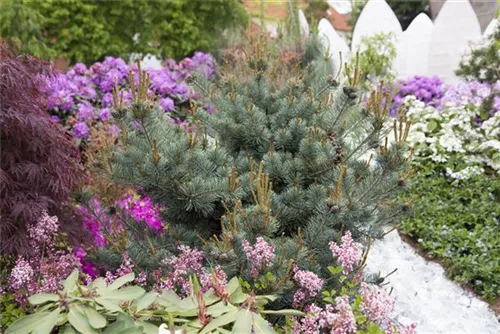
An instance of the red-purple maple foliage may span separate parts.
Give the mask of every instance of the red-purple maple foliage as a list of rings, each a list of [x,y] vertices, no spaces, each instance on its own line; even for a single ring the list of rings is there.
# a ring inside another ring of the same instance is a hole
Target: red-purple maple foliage
[[[0,232],[2,239],[0,249],[2,254],[24,253],[29,249],[26,226],[36,221],[43,209],[52,214],[60,214],[64,203],[68,200],[72,190],[82,178],[83,174],[78,162],[77,152],[74,145],[60,126],[50,120],[49,116],[41,107],[44,98],[40,93],[40,87],[44,84],[39,74],[50,74],[51,69],[48,64],[30,56],[16,56],[4,42],[0,47],[0,127],[1,131],[0,138],[1,164],[0,179],[1,213]],[[69,226],[61,226],[63,230]]]

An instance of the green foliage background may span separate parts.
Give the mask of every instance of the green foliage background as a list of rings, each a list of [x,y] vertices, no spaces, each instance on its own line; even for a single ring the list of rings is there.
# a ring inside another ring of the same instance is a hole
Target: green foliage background
[[[247,23],[247,17],[240,0],[189,1],[185,0],[149,1],[121,0],[117,1],[79,0],[54,0],[50,1],[24,0],[7,0],[0,3],[0,25],[2,38],[19,42],[21,51],[45,58],[53,58],[61,55],[72,63],[81,62],[89,64],[106,56],[126,57],[134,52],[149,53],[164,57],[182,58],[196,50],[212,51],[223,29]]]

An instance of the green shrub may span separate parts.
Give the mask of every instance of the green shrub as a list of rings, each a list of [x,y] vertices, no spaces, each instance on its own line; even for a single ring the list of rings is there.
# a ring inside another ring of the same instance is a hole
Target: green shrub
[[[111,166],[110,176],[114,182],[140,187],[156,201],[165,206],[164,217],[169,226],[169,233],[162,236],[130,236],[125,249],[137,265],[150,262],[153,254],[160,257],[174,251],[179,242],[204,249],[210,263],[219,264],[229,276],[240,276],[249,281],[255,280],[243,248],[245,240],[253,244],[259,236],[276,249],[276,257],[270,269],[273,279],[259,293],[280,294],[277,309],[290,305],[292,299],[291,284],[288,278],[294,262],[302,269],[312,271],[322,277],[329,274],[327,267],[333,261],[332,254],[325,251],[331,241],[338,241],[344,231],[351,231],[354,239],[363,242],[383,236],[383,226],[396,221],[403,208],[392,201],[404,183],[400,181],[405,171],[405,139],[408,129],[403,131],[394,145],[382,147],[373,153],[374,167],[361,158],[364,153],[379,146],[386,134],[383,129],[388,110],[382,106],[383,94],[379,92],[373,94],[366,110],[358,107],[359,72],[349,75],[349,81],[342,86],[330,76],[312,80],[316,68],[329,59],[320,58],[298,67],[278,86],[275,82],[275,71],[266,51],[257,45],[257,52],[246,61],[247,71],[239,76],[220,75],[222,79],[214,84],[196,79],[194,84],[216,111],[211,115],[200,109],[192,112],[192,128],[187,130],[170,125],[168,116],[147,102],[144,91],[138,92],[130,107],[115,106],[114,114],[122,126],[121,140],[107,166]],[[116,250],[109,248],[99,259],[100,264],[117,260]],[[328,282],[327,288],[337,288],[334,282]]]
[[[359,47],[359,69],[366,81],[364,81],[363,85],[367,89],[377,85],[382,81],[386,83],[392,83],[395,78],[395,74],[392,68],[393,63],[397,55],[397,52],[395,44],[395,35],[392,33],[381,33],[368,37],[364,36],[362,39]],[[354,57],[351,61],[350,67],[354,67],[354,63],[358,60]]]
[[[423,248],[432,256],[442,259],[446,266],[448,274],[456,281],[463,284],[472,285],[484,297],[492,299],[500,295],[500,179],[489,177],[485,175],[473,175],[467,180],[457,182],[445,174],[445,169],[438,164],[430,163],[425,163],[417,166],[417,172],[412,179],[406,196],[407,200],[413,199],[413,214],[403,221],[403,232],[417,239]]]
[[[72,63],[81,62],[89,64],[108,55],[126,58],[132,53],[151,53],[165,58],[169,57],[180,58],[198,50],[211,51],[222,30],[232,26],[246,23],[246,14],[238,0],[192,1],[183,0],[163,1],[136,1],[132,0],[112,1],[54,0],[48,1],[25,0],[21,1],[6,0],[1,2],[1,37],[20,42],[22,51],[46,58],[62,56]]]
[[[483,41],[482,44],[471,50],[471,54],[466,57],[462,60],[456,73],[457,75],[469,80],[477,80],[482,82],[494,83],[500,81],[500,24],[497,23],[494,33]]]

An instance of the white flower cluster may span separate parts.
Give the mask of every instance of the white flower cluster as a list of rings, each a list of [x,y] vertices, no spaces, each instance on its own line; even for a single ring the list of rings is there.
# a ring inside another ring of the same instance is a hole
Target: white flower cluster
[[[484,168],[488,167],[496,171],[500,171],[500,111],[496,112],[493,116],[479,126],[474,122],[479,112],[477,106],[471,104],[456,106],[449,104],[443,106],[441,110],[428,106],[412,96],[407,96],[404,107],[408,110],[407,115],[412,122],[412,126],[408,140],[410,144],[415,147],[415,153],[416,157],[428,158],[433,161],[446,164],[446,171],[449,176],[456,179],[466,179],[475,174],[480,174],[484,172]]]

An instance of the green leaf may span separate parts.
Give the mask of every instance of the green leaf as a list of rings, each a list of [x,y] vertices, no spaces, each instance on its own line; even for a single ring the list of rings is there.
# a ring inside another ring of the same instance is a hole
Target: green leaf
[[[158,295],[159,294],[155,291],[150,291],[141,297],[136,303],[136,310],[138,311],[149,308],[154,301],[155,301]]]
[[[255,334],[276,334],[276,333],[273,328],[270,327],[266,320],[261,317],[261,316],[257,314],[253,314],[254,323],[254,327],[253,329]]]
[[[108,286],[107,286],[106,290],[110,291],[111,290],[115,290],[128,283],[133,281],[135,279],[135,275],[133,272],[121,277],[120,277],[113,282],[113,283]]]
[[[102,301],[102,299],[122,301],[128,301],[133,300],[140,297],[144,295],[145,291],[143,288],[136,286],[129,286],[131,287],[126,287],[119,290],[115,290],[111,292],[107,293],[100,298]]]
[[[305,316],[305,313],[302,312],[297,310],[289,309],[285,309],[287,310],[266,310],[259,312],[262,314],[284,315],[295,316]]]
[[[5,334],[24,334],[32,332],[36,325],[38,325],[39,321],[49,314],[49,312],[42,312],[40,313],[35,313],[22,318],[16,321],[6,330]]]
[[[37,294],[32,296],[28,298],[28,301],[33,305],[37,305],[42,304],[49,301],[57,302],[59,300],[59,296],[56,294],[45,294],[41,293],[43,294]]]
[[[226,289],[229,294],[231,294],[235,292],[238,288],[239,286],[240,288],[239,282],[237,277],[233,277],[228,283]]]
[[[99,304],[105,308],[110,311],[119,312],[123,312],[122,308],[114,301],[101,298],[95,298],[95,301]]]
[[[78,270],[75,269],[68,277],[63,283],[64,291],[69,293],[74,291],[77,287],[76,285],[78,278],[79,274]]]
[[[60,314],[60,309],[58,308],[53,311],[40,320],[37,325],[32,332],[34,334],[50,334],[55,326],[57,322],[58,318]]]
[[[238,287],[238,288],[230,297],[230,302],[233,304],[239,304],[244,302],[248,297],[248,295],[243,293],[240,287]]]
[[[62,334],[77,334],[73,328],[69,324],[65,326],[62,332]]]
[[[138,327],[130,317],[124,314],[120,314],[116,320],[115,322],[110,325],[104,330],[104,334],[112,334],[121,333],[128,330],[134,330]]]
[[[430,120],[427,124],[427,129],[430,133],[431,132],[438,128],[438,123],[434,120]]]
[[[159,330],[159,327],[149,322],[145,321],[138,321],[137,324],[143,327],[143,332],[146,334],[158,334]]]
[[[222,301],[218,303],[211,306],[207,308],[207,314],[212,316],[212,317],[216,318],[223,314],[231,311],[237,308],[234,305],[230,304],[226,304]]]
[[[234,325],[232,331],[233,334],[239,334],[252,333],[253,321],[253,317],[252,315],[253,313],[245,309],[243,309],[238,311]]]
[[[93,328],[92,327],[88,321],[83,311],[79,305],[72,305],[68,314],[68,320],[73,327],[77,330],[82,333],[89,334],[97,334],[98,332]]]
[[[107,287],[107,284],[103,277],[99,277],[92,282],[90,286],[91,288],[95,288],[99,290],[99,289],[103,289]]]
[[[84,306],[84,311],[88,319],[88,321],[92,327],[97,329],[102,328],[103,328],[107,325],[107,321],[106,318],[93,308],[89,306]]]
[[[238,311],[236,308],[220,317],[214,319],[201,330],[199,334],[204,334],[209,333],[219,327],[222,327],[230,323],[233,323],[236,319],[236,318]]]

